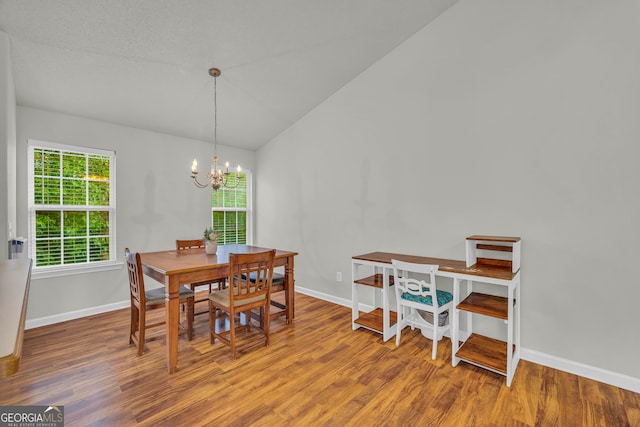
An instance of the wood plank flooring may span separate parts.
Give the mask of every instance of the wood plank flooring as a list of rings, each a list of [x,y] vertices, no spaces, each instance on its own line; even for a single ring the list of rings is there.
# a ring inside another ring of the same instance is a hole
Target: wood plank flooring
[[[273,320],[271,346],[250,351],[232,361],[229,348],[221,344],[209,345],[207,316],[197,316],[193,342],[180,337],[178,371],[171,376],[166,372],[164,329],[151,330],[144,355],[138,359],[133,346],[128,345],[129,310],[121,310],[26,331],[21,365],[17,375],[0,380],[0,405],[64,405],[66,426],[128,426],[133,425],[166,426],[432,426],[640,426],[640,395],[635,393],[521,360],[511,388],[506,388],[504,377],[464,363],[452,368],[450,340],[444,339],[438,347],[438,360],[431,361],[431,342],[416,331],[405,330],[400,348],[392,340],[384,344],[380,335],[364,330],[351,331],[351,310],[300,294],[296,294],[296,322],[288,327],[281,318]]]

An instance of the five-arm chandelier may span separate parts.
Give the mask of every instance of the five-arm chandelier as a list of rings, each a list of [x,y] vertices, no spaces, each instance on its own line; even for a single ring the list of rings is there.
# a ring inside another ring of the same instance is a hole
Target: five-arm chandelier
[[[213,163],[211,168],[211,172],[206,174],[207,181],[204,183],[199,182],[197,178],[198,173],[197,168],[197,160],[194,158],[191,171],[191,177],[195,185],[199,188],[205,188],[211,185],[212,189],[216,191],[223,187],[226,188],[233,188],[237,187],[240,181],[240,165],[237,168],[235,183],[231,184],[229,178],[231,174],[229,171],[229,163],[226,162],[225,170],[218,169],[217,142],[217,77],[221,76],[221,71],[217,68],[210,68],[209,73],[214,79],[214,150]]]

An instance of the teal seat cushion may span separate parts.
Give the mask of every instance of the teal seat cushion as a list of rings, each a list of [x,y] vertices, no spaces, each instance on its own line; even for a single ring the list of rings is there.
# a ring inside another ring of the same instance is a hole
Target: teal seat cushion
[[[401,295],[401,298],[407,300],[416,302],[431,306],[432,306],[432,299],[431,295],[426,296],[416,295],[406,292]],[[453,300],[453,295],[447,291],[436,290],[438,306],[445,305]]]

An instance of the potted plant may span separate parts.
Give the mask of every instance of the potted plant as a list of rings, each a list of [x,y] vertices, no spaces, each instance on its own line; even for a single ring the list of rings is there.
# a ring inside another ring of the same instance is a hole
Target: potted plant
[[[217,239],[219,235],[213,228],[205,228],[203,235],[205,242],[205,248],[207,254],[215,254],[217,251]]]

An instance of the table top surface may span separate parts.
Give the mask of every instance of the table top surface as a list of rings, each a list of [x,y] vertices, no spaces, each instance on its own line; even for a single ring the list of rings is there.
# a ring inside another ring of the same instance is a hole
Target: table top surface
[[[477,276],[506,280],[512,280],[519,272],[513,272],[508,268],[478,263],[467,268],[465,260],[455,260],[429,257],[401,254],[382,252],[372,252],[366,254],[354,256],[353,259],[380,263],[391,264],[392,259],[408,262],[426,264],[434,264],[439,266],[439,271],[447,273],[463,274]]]
[[[167,275],[176,274],[207,269],[219,268],[221,266],[228,265],[229,261],[229,255],[235,253],[254,253],[268,251],[272,249],[270,248],[239,244],[232,244],[228,245],[219,245],[216,254],[207,254],[204,248],[198,248],[182,250],[169,250],[153,252],[140,253],[142,264],[148,267]],[[276,249],[275,259],[279,259],[298,255],[297,252],[286,251]]]

